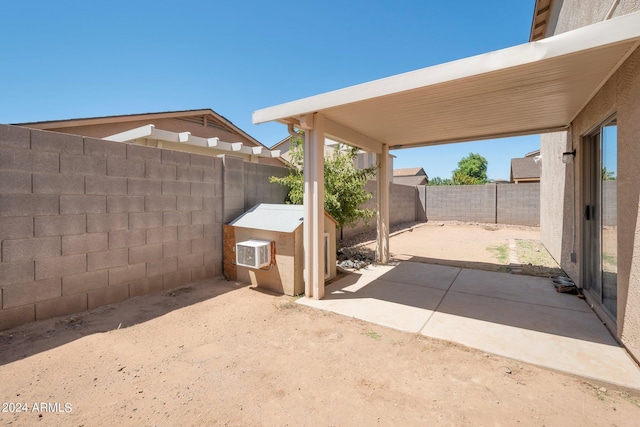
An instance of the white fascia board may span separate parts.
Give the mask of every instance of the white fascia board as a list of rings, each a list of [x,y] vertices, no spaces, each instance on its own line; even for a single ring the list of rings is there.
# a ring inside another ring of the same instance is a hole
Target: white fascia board
[[[102,138],[102,139],[111,141],[120,142],[125,142],[134,140],[142,138],[149,138],[152,134],[154,130],[154,125],[150,124],[119,133]]]
[[[640,39],[640,12],[635,12],[574,30],[541,40],[429,67],[305,98],[255,111],[252,116],[253,123],[257,124],[271,121],[290,122],[303,115],[318,112],[335,107],[399,93],[437,84],[480,75],[509,68],[521,66],[574,53]]]

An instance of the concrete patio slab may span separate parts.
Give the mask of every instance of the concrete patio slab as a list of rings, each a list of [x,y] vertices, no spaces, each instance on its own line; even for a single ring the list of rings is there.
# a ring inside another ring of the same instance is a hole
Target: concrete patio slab
[[[504,300],[475,295],[449,292],[438,309],[421,332],[425,336],[448,340],[495,354],[584,377],[632,388],[640,388],[640,371],[624,350],[614,340],[595,314],[539,305]]]
[[[405,261],[395,266],[377,266],[346,276],[328,286],[324,300],[298,299],[300,304],[330,311],[384,326],[455,342],[487,352],[587,378],[630,388],[640,389],[640,368],[617,343],[587,304],[574,296],[557,293],[548,279],[417,263]]]
[[[327,288],[324,300],[316,300],[305,298],[298,299],[298,303],[311,307],[322,309],[399,330],[416,333],[420,331],[443,298],[445,294],[443,290],[411,285],[384,280],[373,275],[359,275],[354,279],[355,274],[349,276]]]
[[[555,292],[552,281],[546,278],[506,273],[493,272],[468,269],[462,269],[450,291],[488,296],[494,298],[548,306],[587,312],[592,312],[589,306],[582,300],[573,295],[563,294]]]
[[[432,288],[445,290],[449,289],[452,284],[461,270],[460,268],[439,265],[410,262],[402,262],[383,275],[385,280]]]

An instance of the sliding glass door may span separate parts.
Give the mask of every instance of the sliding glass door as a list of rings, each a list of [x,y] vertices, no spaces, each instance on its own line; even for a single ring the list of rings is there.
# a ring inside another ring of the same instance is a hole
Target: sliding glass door
[[[584,149],[584,180],[585,184],[584,201],[584,231],[585,243],[583,253],[585,279],[585,287],[593,299],[600,304],[615,321],[617,313],[617,120],[613,118],[606,122],[593,133],[586,138]]]

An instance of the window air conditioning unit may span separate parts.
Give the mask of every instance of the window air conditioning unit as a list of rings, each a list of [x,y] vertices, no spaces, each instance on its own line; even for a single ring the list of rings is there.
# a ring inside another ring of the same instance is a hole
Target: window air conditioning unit
[[[263,240],[251,239],[236,244],[236,263],[237,265],[256,269],[271,265],[271,242]]]

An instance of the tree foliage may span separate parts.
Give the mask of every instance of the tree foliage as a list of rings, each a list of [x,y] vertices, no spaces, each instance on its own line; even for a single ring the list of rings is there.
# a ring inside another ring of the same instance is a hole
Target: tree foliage
[[[449,185],[453,185],[453,181],[452,180],[448,178],[435,177],[431,179],[430,179],[428,183],[428,185],[432,186]]]
[[[602,180],[605,181],[610,180],[614,180],[618,179],[616,177],[615,171],[612,171],[608,170],[606,166],[602,168]]]
[[[353,224],[362,219],[367,223],[375,214],[374,210],[360,208],[364,203],[373,197],[372,193],[366,191],[364,187],[367,181],[375,175],[377,167],[373,166],[366,169],[356,169],[354,163],[357,156],[357,149],[353,147],[336,146],[332,155],[325,158],[324,167],[324,208],[338,223],[341,231],[344,226]],[[285,202],[289,204],[302,204],[304,192],[303,164],[304,166],[303,143],[302,138],[293,138],[291,142],[289,175],[282,177],[270,177],[270,182],[281,184],[289,188]]]
[[[447,178],[434,177],[430,180],[428,185],[471,185],[484,184],[488,182],[487,173],[488,162],[481,154],[471,153],[467,156],[462,158],[458,163],[458,168],[453,171],[451,179]]]
[[[475,153],[471,153],[467,156],[462,158],[458,163],[458,168],[453,171],[453,182],[457,185],[470,185],[483,184],[487,183],[487,170],[488,162],[482,155]]]

